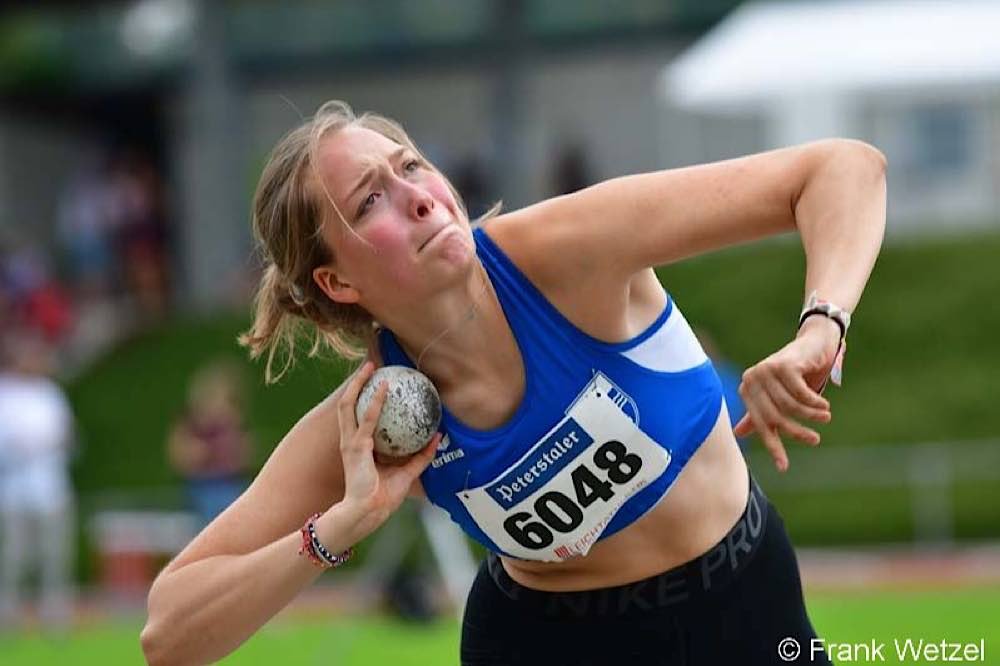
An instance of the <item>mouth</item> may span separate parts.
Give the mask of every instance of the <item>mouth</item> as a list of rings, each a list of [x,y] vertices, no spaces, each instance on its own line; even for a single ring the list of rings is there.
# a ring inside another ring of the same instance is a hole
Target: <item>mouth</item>
[[[420,245],[418,249],[418,253],[422,251],[436,238],[444,231],[451,226],[446,224],[433,233]]]

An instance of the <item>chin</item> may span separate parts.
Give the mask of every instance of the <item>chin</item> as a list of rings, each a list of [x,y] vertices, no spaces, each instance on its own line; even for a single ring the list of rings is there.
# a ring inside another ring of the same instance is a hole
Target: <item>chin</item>
[[[476,253],[475,242],[468,226],[462,225],[454,230],[444,232],[446,236],[439,239],[438,246],[432,249],[435,256],[457,266],[466,266],[476,259]]]

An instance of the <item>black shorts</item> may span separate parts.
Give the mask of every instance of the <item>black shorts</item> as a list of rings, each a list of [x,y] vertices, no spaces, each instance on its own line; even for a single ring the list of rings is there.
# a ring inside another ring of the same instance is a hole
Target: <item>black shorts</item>
[[[796,558],[780,517],[753,479],[745,512],[726,536],[702,556],[656,576],[626,585],[579,592],[550,593],[528,588],[512,580],[496,555],[490,554],[480,568],[467,601],[462,630],[461,662],[464,666],[507,665],[684,665],[831,664],[825,652],[810,650],[816,636],[806,612]],[[801,651],[798,659],[784,660],[779,655],[779,643],[786,657],[794,655],[794,648],[786,639],[795,640]]]

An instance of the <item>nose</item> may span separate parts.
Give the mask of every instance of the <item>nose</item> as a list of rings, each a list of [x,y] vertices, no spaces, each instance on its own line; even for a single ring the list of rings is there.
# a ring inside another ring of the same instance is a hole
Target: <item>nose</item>
[[[423,220],[429,218],[435,206],[434,200],[426,190],[411,183],[406,183],[408,199],[408,211],[413,218],[419,220]]]

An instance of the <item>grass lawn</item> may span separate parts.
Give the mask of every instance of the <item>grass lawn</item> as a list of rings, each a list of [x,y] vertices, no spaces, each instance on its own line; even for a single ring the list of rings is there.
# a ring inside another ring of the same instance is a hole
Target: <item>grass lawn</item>
[[[883,652],[886,662],[874,661],[868,663],[931,663],[927,661],[898,661],[892,641],[911,639],[914,643],[922,639],[926,642],[974,642],[985,640],[985,660],[976,663],[1000,664],[1000,587],[934,591],[869,591],[807,594],[810,615],[818,634],[829,643],[868,643],[873,639],[888,644]],[[848,663],[846,659],[836,663]]]
[[[976,663],[1000,664],[1000,587],[933,591],[909,591],[813,592],[808,595],[810,613],[819,634],[830,642],[867,643],[873,640],[887,643],[884,663],[931,663],[922,661],[897,661],[892,640],[967,642],[985,640],[985,660]],[[235,666],[268,665],[278,663],[296,665],[360,666],[364,665],[421,666],[457,663],[458,625],[454,620],[443,620],[431,625],[409,625],[381,617],[341,617],[322,620],[278,620],[267,626],[230,657],[219,663]],[[50,642],[36,636],[0,637],[0,653],[4,666],[36,666],[52,664],[107,665],[143,663],[137,640],[140,625],[137,621],[98,623],[59,642]]]

